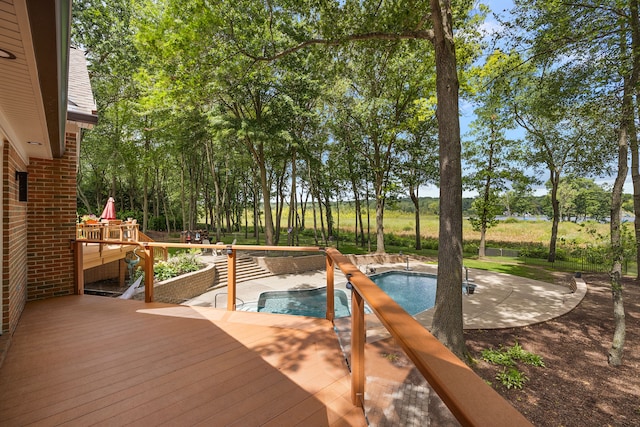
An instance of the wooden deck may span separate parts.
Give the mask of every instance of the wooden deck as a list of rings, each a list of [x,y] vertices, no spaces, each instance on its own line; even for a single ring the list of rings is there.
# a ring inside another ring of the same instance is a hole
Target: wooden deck
[[[6,358],[0,369],[0,426],[43,425],[173,425],[244,426],[267,425],[343,426],[366,425],[362,410],[353,406],[350,400],[350,379],[345,362],[330,323],[326,320],[255,313],[227,312],[209,308],[178,306],[84,295],[62,297],[27,303]]]

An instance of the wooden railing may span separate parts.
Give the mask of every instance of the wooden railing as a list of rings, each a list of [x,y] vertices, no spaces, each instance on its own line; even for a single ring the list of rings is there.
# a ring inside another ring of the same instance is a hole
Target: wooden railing
[[[197,248],[219,250],[227,256],[228,270],[228,295],[227,310],[236,310],[236,251],[251,251],[326,252],[327,309],[326,316],[329,321],[334,321],[334,275],[335,267],[339,268],[352,285],[351,320],[351,338],[352,404],[363,407],[365,384],[365,348],[366,336],[364,310],[365,301],[374,313],[456,418],[464,426],[481,426],[502,427],[531,426],[530,422],[441,343],[415,319],[411,316],[336,249],[312,247],[285,247],[237,245],[169,244],[156,242],[141,242],[137,244],[145,251],[144,269],[145,273],[145,302],[153,302],[153,251],[155,247]],[[74,243],[76,264],[77,292],[83,294],[82,257],[82,240]],[[101,244],[105,241],[94,241]],[[132,244],[124,241],[119,243]]]
[[[81,223],[76,225],[76,239],[81,240],[93,240],[116,241],[139,242],[139,225],[136,223],[124,223],[120,221],[110,221],[95,224]]]

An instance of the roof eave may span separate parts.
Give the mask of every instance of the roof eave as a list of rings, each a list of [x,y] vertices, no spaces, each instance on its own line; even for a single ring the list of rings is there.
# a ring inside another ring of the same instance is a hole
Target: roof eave
[[[38,78],[43,101],[48,134],[51,146],[51,151],[54,158],[60,158],[65,153],[65,126],[67,115],[67,94],[70,38],[71,10],[71,0],[57,0],[50,2],[44,2],[37,0],[26,0],[36,62],[38,70]],[[51,69],[51,64],[56,64],[55,69]],[[56,37],[52,38],[53,33]]]

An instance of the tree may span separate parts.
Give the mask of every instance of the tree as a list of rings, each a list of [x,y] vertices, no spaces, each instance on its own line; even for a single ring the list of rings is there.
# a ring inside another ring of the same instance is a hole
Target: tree
[[[506,137],[505,131],[515,128],[514,116],[509,112],[508,104],[502,102],[509,91],[508,69],[519,59],[516,55],[510,56],[496,50],[488,58],[483,67],[476,68],[471,80],[474,93],[476,119],[472,122],[470,135],[474,138],[465,142],[464,147],[465,160],[472,172],[463,179],[467,188],[480,194],[473,202],[475,215],[469,218],[474,230],[480,232],[479,256],[485,256],[486,238],[487,229],[496,224],[496,216],[503,212],[500,201],[499,194],[507,189],[508,181],[526,186],[531,181],[521,172],[524,168],[519,149],[520,142]]]
[[[620,364],[624,338],[624,309],[619,277],[622,252],[619,231],[619,221],[622,185],[627,166],[626,158],[629,139],[632,146],[632,174],[634,178],[634,190],[636,213],[640,210],[640,176],[634,168],[638,164],[636,132],[632,93],[638,94],[637,84],[640,67],[640,36],[637,0],[573,3],[516,0],[515,12],[518,17],[515,24],[525,27],[531,37],[531,44],[534,55],[555,61],[565,67],[567,56],[571,57],[571,68],[580,77],[579,84],[586,88],[583,93],[594,95],[598,102],[591,103],[599,113],[598,120],[587,123],[606,124],[608,129],[597,133],[610,135],[613,128],[617,137],[609,137],[610,141],[617,140],[617,148],[610,147],[609,154],[615,154],[618,159],[618,169],[612,193],[611,214],[611,241],[614,257],[611,271],[615,324],[614,338],[609,355],[609,365]],[[636,223],[636,236],[640,236],[640,223]],[[609,123],[603,123],[603,118],[610,118]]]
[[[526,130],[527,139],[531,142],[526,156],[531,167],[539,168],[544,164],[549,174],[552,215],[552,228],[548,261],[555,261],[560,209],[558,197],[558,188],[563,173],[574,173],[586,176],[596,176],[604,174],[608,171],[612,157],[611,144],[612,126],[601,121],[607,107],[600,105],[600,99],[585,98],[582,85],[588,77],[572,67],[561,67],[553,69],[543,67],[534,75],[520,81],[522,85],[513,89],[517,95],[510,100],[518,124]]]

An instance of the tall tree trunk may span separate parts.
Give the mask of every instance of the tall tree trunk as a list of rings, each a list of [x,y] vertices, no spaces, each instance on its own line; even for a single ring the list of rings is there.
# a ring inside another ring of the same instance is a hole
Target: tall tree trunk
[[[370,227],[371,229],[370,214],[370,206],[369,191],[369,187],[367,182],[366,187],[366,195],[367,217],[367,251],[371,253],[371,232]]]
[[[376,209],[375,215],[376,227],[376,253],[385,253],[384,230],[384,212],[385,196],[383,186],[383,179],[381,173],[376,173],[375,183]]]
[[[613,310],[615,325],[613,338],[608,357],[608,363],[612,366],[618,366],[622,364],[622,358],[625,341],[626,327],[621,278],[622,278],[622,265],[624,258],[621,236],[621,217],[622,193],[628,170],[627,160],[628,152],[628,133],[630,124],[634,119],[632,101],[632,91],[636,82],[634,77],[624,76],[624,84],[618,146],[618,169],[612,192],[610,231],[611,244],[613,256],[613,265],[610,273],[613,303]],[[621,37],[621,49],[624,53],[627,49],[627,45],[624,37]]]
[[[550,171],[551,193],[552,217],[552,227],[549,250],[548,262],[552,263],[555,262],[556,256],[556,247],[560,217],[560,209],[558,197],[558,190],[560,179],[560,172],[553,170]]]
[[[88,199],[82,190],[80,184],[79,186],[80,181],[78,179],[77,189],[77,193],[80,198],[85,206],[87,210],[88,213],[91,213],[92,211],[90,204],[90,203]]]
[[[221,214],[222,210],[221,203],[220,187],[215,162],[212,151],[213,151],[212,143],[210,140],[205,146],[207,158],[209,166],[210,171],[214,185],[215,202],[214,207],[214,212],[215,218],[212,214],[212,221],[215,228],[215,237],[217,243],[221,240],[220,232],[221,218]]]
[[[635,121],[631,120],[629,124],[629,133],[631,153],[631,174],[633,185],[633,203],[635,216],[634,227],[636,243],[636,265],[638,266],[636,279],[640,279],[640,162],[637,132],[636,131]],[[632,31],[632,44],[633,62],[631,87],[635,88],[636,104],[640,109],[640,90],[634,82],[638,81],[640,70],[640,25],[638,0],[630,0],[630,23]]]
[[[458,94],[459,88],[453,30],[451,2],[447,0],[431,0],[431,17],[433,24],[436,67],[437,112],[440,167],[440,210],[438,264],[438,282],[433,321],[432,333],[457,356],[464,360],[467,354],[463,332],[462,301],[462,186],[461,151]]]
[[[486,231],[487,229],[485,225],[482,225],[480,231],[479,255],[479,257],[485,257],[486,255]]]
[[[264,222],[265,226],[264,232],[265,236],[265,245],[270,246],[274,245],[275,241],[274,236],[274,230],[272,213],[271,202],[271,191],[267,175],[266,166],[264,162],[264,156],[259,164],[260,170],[260,174],[261,188],[263,199]]]
[[[293,147],[291,171],[291,189],[290,200],[289,207],[290,205],[288,220],[288,224],[287,245],[293,246],[296,239],[297,231],[297,205],[296,200],[297,192],[296,183],[297,179],[296,166],[296,151]]]
[[[415,221],[415,250],[422,250],[421,243],[420,210],[419,203],[418,190],[413,184],[409,184],[409,191],[410,197],[414,205]]]
[[[355,221],[355,241],[356,247],[360,241],[361,246],[364,246],[364,238],[359,239],[358,230],[358,225],[360,221],[360,227],[362,230],[362,222],[361,224],[362,219],[360,207],[360,202],[358,194],[357,182],[355,176],[351,176],[350,179],[353,194],[354,194]]]
[[[620,225],[621,217],[622,191],[627,172],[627,136],[626,127],[620,129],[619,144],[618,174],[617,174],[612,193],[611,219],[610,224],[611,243],[613,255],[613,265],[610,273],[613,303],[613,310],[615,325],[613,338],[608,357],[608,364],[614,366],[619,366],[622,362],[622,357],[625,341],[626,329],[621,278],[622,274],[623,250],[622,250]]]
[[[491,178],[493,171],[494,148],[495,148],[494,144],[495,132],[493,119],[491,122],[491,141],[489,150],[489,154],[487,170],[487,174],[483,191],[483,200],[482,211],[480,214],[480,232],[479,257],[486,257],[486,237],[487,225],[489,221],[489,207],[491,191]]]
[[[184,154],[181,154],[181,162],[182,164],[180,178],[181,195],[180,199],[181,205],[182,227],[182,231],[187,231],[188,227],[187,222],[186,199],[185,188],[185,175],[186,165],[184,159]]]

